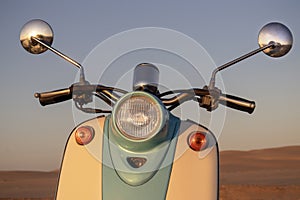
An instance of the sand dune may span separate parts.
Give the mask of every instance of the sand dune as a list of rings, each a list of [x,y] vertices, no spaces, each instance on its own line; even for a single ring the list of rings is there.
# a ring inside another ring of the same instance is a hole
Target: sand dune
[[[220,153],[220,200],[278,200],[300,200],[300,146],[292,146],[290,147],[285,147],[269,149],[248,151],[226,151]],[[50,172],[11,171],[0,171],[0,199],[15,200],[24,200],[39,199],[44,200],[53,199],[55,192],[58,175],[58,171]]]
[[[221,162],[220,172],[221,180],[221,184],[235,184],[250,185],[248,184],[257,185],[300,185],[300,146],[294,146],[290,147],[285,147],[270,149],[261,150],[245,151],[229,151],[221,152],[220,160]]]
[[[38,199],[44,198],[53,197],[55,192],[58,175],[58,172],[43,172],[21,171],[0,171],[0,199],[6,198],[9,199],[35,198],[40,198]]]
[[[260,150],[246,151],[229,151],[221,152],[220,159],[221,163],[220,168],[220,199],[223,200],[294,200],[300,200],[300,146],[294,146],[290,147],[286,147]]]

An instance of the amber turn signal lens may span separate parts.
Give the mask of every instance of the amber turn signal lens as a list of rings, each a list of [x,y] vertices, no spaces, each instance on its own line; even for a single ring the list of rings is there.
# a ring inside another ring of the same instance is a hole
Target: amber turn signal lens
[[[83,127],[79,127],[76,132],[75,135],[76,142],[80,145],[86,145],[88,144],[93,140],[94,136],[94,129],[92,127],[88,126],[81,126]]]
[[[207,145],[207,142],[205,134],[201,132],[193,132],[195,133],[191,133],[191,135],[189,137],[188,142],[191,149],[195,151],[199,151],[204,149]]]

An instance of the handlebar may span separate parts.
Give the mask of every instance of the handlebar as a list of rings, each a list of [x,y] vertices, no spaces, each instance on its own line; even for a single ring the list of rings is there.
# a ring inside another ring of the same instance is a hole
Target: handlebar
[[[220,90],[216,89],[211,92],[207,89],[201,89],[193,88],[195,89],[183,90],[178,90],[166,92],[159,95],[165,106],[171,106],[167,109],[171,110],[186,101],[193,100],[193,99],[197,101],[198,101],[200,106],[205,108],[209,111],[211,111],[217,108],[217,104],[219,103],[225,106],[245,112],[249,113],[249,114],[253,113],[253,112],[255,108],[255,103],[256,102],[245,99],[231,95],[226,94],[222,94]],[[166,98],[161,98],[161,97],[176,93],[179,95],[173,96],[175,97],[164,99]],[[196,98],[195,97],[201,97],[199,98],[194,99]],[[203,100],[205,97],[205,101]]]
[[[100,98],[108,104],[113,106],[112,100],[116,102],[119,98],[119,96],[114,92],[121,93],[128,93],[124,90],[122,90],[117,88],[109,87],[101,85],[92,85],[87,82],[83,84],[81,83],[76,83],[72,85],[68,88],[47,92],[39,93],[35,93],[34,96],[39,99],[41,105],[44,106],[61,102],[72,99],[79,105],[81,106],[88,103],[92,102],[92,95],[95,95]]]
[[[42,106],[46,106],[47,105],[61,102],[72,99],[72,94],[71,87],[69,88],[67,88],[53,91],[40,93],[36,93],[33,95],[37,98],[39,98],[39,101]]]
[[[126,91],[120,89],[98,85],[81,85],[73,84],[71,87],[63,89],[47,92],[39,93],[35,93],[35,97],[39,99],[41,105],[44,106],[51,104],[62,102],[73,98],[75,101],[79,102],[76,94],[88,94],[84,97],[90,97],[93,93],[93,91],[100,92],[104,95],[97,93],[104,101],[111,105],[111,100],[117,101],[119,97],[109,91],[115,91],[122,93],[126,93]],[[195,89],[183,90],[178,90],[166,92],[158,95],[158,96],[166,106],[171,106],[167,109],[171,110],[186,101],[191,100],[196,100],[201,102],[201,98],[212,95],[208,89]],[[250,114],[254,111],[255,107],[255,102],[251,101],[238,97],[226,94],[219,93],[218,97],[214,97],[217,102],[228,107],[249,113]],[[180,95],[178,95],[168,99],[162,97],[176,93]],[[89,98],[88,99],[90,100],[80,98],[84,105],[85,101],[86,103],[93,101]],[[209,104],[203,105],[200,104],[201,107],[204,107],[211,111]]]
[[[255,102],[253,101],[251,101],[238,97],[226,94],[221,94],[219,98],[219,103],[223,105],[227,106],[231,108],[246,112],[247,112],[250,114],[254,111],[255,107]]]

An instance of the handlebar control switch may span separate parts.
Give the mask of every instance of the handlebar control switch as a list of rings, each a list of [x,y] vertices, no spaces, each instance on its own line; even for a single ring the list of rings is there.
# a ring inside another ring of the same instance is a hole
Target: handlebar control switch
[[[217,108],[218,108],[219,101],[219,97],[221,93],[221,90],[215,87],[213,89],[209,89],[209,95],[206,95],[202,97],[200,102],[199,103],[200,107],[202,107],[206,109],[206,110],[211,112]],[[206,86],[202,89],[208,90],[208,87]]]
[[[84,84],[80,83],[73,84],[72,87],[72,96],[73,100],[81,106],[92,102],[93,100],[93,93],[91,93],[95,90],[93,86],[91,86],[88,82],[84,82]],[[92,87],[89,87],[90,86]]]

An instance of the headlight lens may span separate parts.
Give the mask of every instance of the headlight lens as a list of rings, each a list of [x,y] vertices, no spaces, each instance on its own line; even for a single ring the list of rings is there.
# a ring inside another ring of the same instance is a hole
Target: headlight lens
[[[152,138],[155,135],[162,129],[165,123],[165,115],[167,115],[162,106],[156,98],[149,94],[144,92],[133,92],[128,94],[123,97],[119,101],[114,108],[113,113],[113,120],[119,132],[124,136],[129,139],[138,140],[144,140]]]

